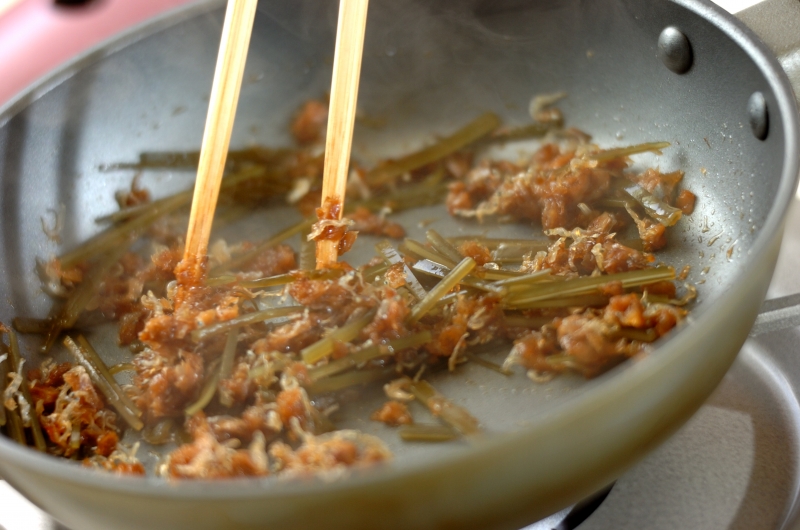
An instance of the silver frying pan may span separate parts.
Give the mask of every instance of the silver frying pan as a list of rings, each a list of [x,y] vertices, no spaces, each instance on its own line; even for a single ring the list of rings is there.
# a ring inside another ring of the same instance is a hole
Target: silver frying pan
[[[363,112],[386,119],[389,128],[356,131],[355,154],[364,162],[405,152],[451,131],[478,113],[491,109],[510,123],[520,123],[531,95],[563,90],[570,94],[561,106],[570,123],[588,131],[600,145],[624,145],[660,139],[674,145],[654,162],[666,170],[683,168],[687,187],[699,195],[697,211],[678,229],[663,259],[679,267],[690,264],[700,297],[689,322],[647,357],[625,364],[592,381],[567,376],[535,387],[522,375],[508,380],[479,368],[433,382],[441,391],[473,412],[490,434],[473,444],[453,443],[430,448],[394,443],[394,435],[363,420],[382,397],[368,392],[349,407],[341,422],[384,437],[397,455],[392,464],[332,483],[246,480],[217,483],[172,483],[157,479],[120,478],[93,472],[0,439],[0,472],[14,487],[69,527],[77,529],[434,528],[516,528],[562,508],[604,486],[677,429],[709,395],[732,362],[754,320],[774,267],[784,216],[798,177],[798,117],[791,86],[770,51],[736,20],[705,0],[664,0],[372,0],[359,103]],[[36,258],[64,251],[98,230],[93,219],[114,210],[113,191],[129,186],[131,174],[99,172],[102,163],[135,159],[140,151],[195,149],[199,142],[221,24],[220,2],[202,1],[121,37],[56,72],[0,111],[0,299],[0,321],[18,314],[45,316],[50,305],[33,272]],[[336,7],[325,2],[265,0],[260,3],[233,144],[287,145],[286,126],[295,107],[327,91]],[[59,248],[41,232],[40,215],[62,203],[69,214]],[[143,184],[165,195],[191,185],[190,173],[145,174]],[[265,236],[293,222],[288,212],[265,212],[252,229]],[[442,233],[475,232],[476,226],[440,220]],[[430,210],[397,219],[408,228],[437,213]],[[32,342],[24,344],[32,365],[40,361]]]

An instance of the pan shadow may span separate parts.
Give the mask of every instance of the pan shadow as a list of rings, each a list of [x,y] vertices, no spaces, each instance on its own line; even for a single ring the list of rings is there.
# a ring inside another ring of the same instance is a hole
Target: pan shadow
[[[689,422],[661,447],[621,477],[602,505],[580,526],[580,530],[632,530],[642,528],[717,528],[729,530],[749,530],[755,528],[782,528],[798,493],[798,431],[800,412],[795,393],[786,380],[786,367],[775,352],[792,352],[790,344],[798,342],[800,331],[778,334],[775,345],[750,340],[716,391]]]
[[[784,366],[778,366],[768,357],[746,348],[739,356],[743,362],[739,363],[750,369],[757,377],[742,378],[732,385],[728,385],[714,397],[716,405],[747,414],[753,423],[753,434],[754,457],[747,488],[728,530],[748,530],[754,528],[782,528],[798,494],[798,448],[800,408],[795,391],[787,380]],[[773,352],[793,352],[800,331],[793,329],[757,340]],[[770,396],[769,402],[748,399],[748,395]]]

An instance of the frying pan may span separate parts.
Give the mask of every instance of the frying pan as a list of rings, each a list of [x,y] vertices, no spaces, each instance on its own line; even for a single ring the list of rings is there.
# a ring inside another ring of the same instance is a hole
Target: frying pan
[[[764,295],[776,260],[785,214],[798,177],[798,117],[792,90],[776,59],[748,29],[707,1],[695,0],[372,0],[358,107],[388,124],[380,129],[358,128],[354,155],[367,162],[416,148],[490,109],[512,124],[522,123],[531,95],[564,90],[569,94],[561,106],[569,121],[590,133],[600,145],[624,145],[664,139],[674,144],[657,159],[637,159],[638,163],[686,171],[685,185],[699,196],[696,212],[680,223],[661,259],[679,268],[690,265],[700,298],[687,323],[648,356],[627,363],[590,382],[570,375],[536,386],[520,375],[509,379],[468,365],[455,377],[436,378],[432,384],[479,417],[489,434],[471,444],[460,442],[435,446],[399,445],[394,434],[362,419],[381,402],[380,392],[366,392],[345,406],[338,423],[383,436],[396,453],[394,463],[337,481],[238,480],[220,483],[180,482],[107,476],[0,439],[0,472],[9,483],[64,524],[74,529],[435,528],[516,528],[554,512],[604,486],[670,435],[696,410],[721,379],[745,339]],[[4,251],[0,257],[0,320],[7,322],[16,314],[44,316],[50,304],[33,273],[36,259],[70,248],[99,229],[93,219],[114,209],[113,191],[129,186],[131,174],[99,171],[101,164],[134,159],[141,150],[195,149],[199,142],[222,19],[220,1],[202,1],[122,36],[54,73],[0,112],[0,237]],[[299,104],[328,90],[336,6],[326,2],[265,0],[260,3],[233,144],[287,145],[286,125]],[[436,219],[436,229],[449,234],[481,231],[481,226],[444,220],[435,209],[398,218],[413,231],[420,219]],[[144,184],[161,196],[190,186],[191,173],[143,174]],[[43,235],[39,216],[63,203],[68,213],[60,248]],[[287,209],[256,212],[252,231],[265,236],[293,222]],[[33,340],[24,344],[31,365],[39,363]],[[508,235],[530,233],[530,227],[506,227]],[[99,335],[92,339],[110,346],[113,338]]]

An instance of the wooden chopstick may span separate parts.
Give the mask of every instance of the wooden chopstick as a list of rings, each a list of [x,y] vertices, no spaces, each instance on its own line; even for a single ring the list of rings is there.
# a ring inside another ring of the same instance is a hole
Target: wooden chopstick
[[[340,0],[339,13],[332,79],[323,176],[322,201],[322,209],[338,210],[338,218],[341,219],[344,204],[357,99],[368,4],[368,0]],[[316,257],[318,270],[336,262],[338,257],[338,241],[330,240],[317,241]]]
[[[199,282],[204,276],[204,268],[211,228],[228,151],[257,4],[257,0],[228,0],[227,8],[202,143],[183,260],[177,269],[190,274],[194,282]],[[178,274],[179,283],[186,276]]]

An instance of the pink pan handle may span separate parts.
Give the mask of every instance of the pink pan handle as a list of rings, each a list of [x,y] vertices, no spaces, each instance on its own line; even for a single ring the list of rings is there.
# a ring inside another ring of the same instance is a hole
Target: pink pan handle
[[[54,0],[23,0],[0,16],[0,106],[47,73],[72,57],[111,37],[115,34],[161,13],[190,2],[192,0],[95,0],[84,6],[66,6],[56,5]]]

